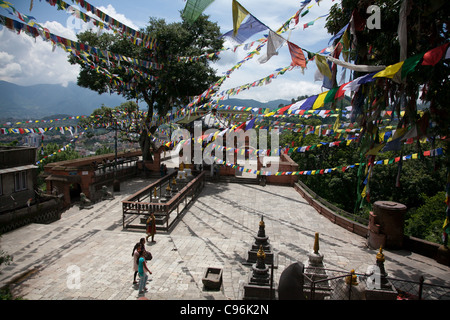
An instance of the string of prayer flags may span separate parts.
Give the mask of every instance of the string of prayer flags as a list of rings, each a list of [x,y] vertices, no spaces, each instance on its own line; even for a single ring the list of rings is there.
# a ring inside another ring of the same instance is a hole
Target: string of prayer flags
[[[225,165],[236,169],[243,172],[253,173],[253,174],[265,176],[273,175],[277,176],[282,175],[321,175],[336,172],[345,172],[350,169],[357,167],[361,168],[367,164],[363,163],[357,163],[350,165],[342,165],[332,168],[311,170],[293,171],[282,171],[274,172],[263,170],[264,168],[260,170],[255,170],[247,169],[243,166],[225,161],[215,156],[214,161],[215,163]],[[387,165],[411,159],[418,159],[418,153],[389,159],[375,161],[372,155],[368,162],[369,166],[366,170],[366,178],[363,183],[364,184],[364,188],[360,195],[364,198],[370,195],[369,182],[374,165]],[[443,148],[431,149],[420,154],[426,157],[430,156],[433,157],[440,156],[444,154]],[[218,151],[223,151],[224,149],[220,150],[220,146]],[[225,151],[229,151],[227,147]]]
[[[303,29],[305,29],[309,27],[310,26],[314,25],[315,22],[320,19],[328,16],[330,14],[326,14],[321,16],[320,16],[317,18],[311,21],[304,24],[303,25]]]
[[[100,27],[100,29],[113,30],[111,31],[117,32],[117,30],[113,28],[112,29],[109,25],[90,16],[81,11],[77,8],[68,4],[62,0],[46,0],[49,4],[53,6],[56,5],[59,11],[60,10],[65,10],[77,18],[82,20],[87,23],[91,22],[96,26]]]
[[[141,45],[147,48],[152,49],[157,48],[157,43],[156,39],[149,35],[135,30],[132,28],[124,24],[103,12],[85,0],[71,0],[76,3],[81,7],[90,12],[98,17],[104,22],[111,26],[111,27],[115,28],[123,34],[130,36],[134,44]],[[53,1],[48,2],[53,5],[60,0]]]

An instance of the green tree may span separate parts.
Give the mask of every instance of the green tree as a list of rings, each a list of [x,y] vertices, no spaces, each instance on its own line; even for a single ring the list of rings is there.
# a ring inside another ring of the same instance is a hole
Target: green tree
[[[128,72],[125,68],[137,68],[132,64],[126,61],[121,61],[120,65],[113,61],[108,62],[100,60],[96,62],[100,66],[107,69],[128,85],[118,88],[120,94],[130,100],[144,100],[147,105],[146,115],[140,125],[140,137],[139,141],[144,160],[152,160],[151,150],[152,142],[148,133],[154,133],[157,126],[151,123],[154,113],[163,116],[174,107],[181,107],[189,102],[190,97],[200,94],[218,79],[205,57],[186,61],[179,61],[178,57],[195,57],[216,52],[222,48],[223,40],[219,39],[220,29],[217,24],[209,21],[207,16],[202,15],[193,24],[185,21],[170,23],[166,23],[164,19],[150,18],[148,26],[141,31],[157,39],[157,49],[150,49],[135,45],[125,37],[105,33],[99,36],[95,33],[87,31],[77,35],[79,42],[101,49],[129,57],[157,63],[164,67],[136,70],[145,72],[147,76],[141,76]],[[81,67],[77,82],[80,86],[89,88],[100,93],[107,92],[110,88],[110,77],[96,71],[72,55],[68,60],[73,64],[78,63]],[[218,60],[218,56],[211,59]]]
[[[442,227],[444,220],[446,207],[445,198],[445,192],[441,191],[430,197],[424,194],[419,195],[422,203],[422,205],[412,212],[405,222],[405,234],[437,243],[441,242],[442,237]]]

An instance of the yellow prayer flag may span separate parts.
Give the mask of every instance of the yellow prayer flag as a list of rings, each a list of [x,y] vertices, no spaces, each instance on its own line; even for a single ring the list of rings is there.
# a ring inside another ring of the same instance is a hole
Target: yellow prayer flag
[[[418,157],[418,153],[414,153],[413,155],[412,153],[412,159],[417,159]]]
[[[320,94],[319,94],[314,103],[312,107],[312,109],[316,109],[322,107],[323,107],[325,98],[328,93],[328,91],[327,91]]]
[[[361,194],[362,198],[365,198],[366,196],[366,187],[368,186],[364,186],[364,188]]]
[[[338,130],[340,122],[339,119],[339,117],[337,117],[335,122],[333,126],[333,130],[336,131]]]
[[[241,23],[249,13],[246,9],[239,4],[236,0],[233,0],[232,6],[233,24],[233,32],[234,36],[236,36]]]
[[[375,74],[373,77],[380,77],[393,78],[394,76],[397,72],[401,72],[401,69],[403,65],[404,61],[398,63],[397,64],[391,65],[387,67],[383,70]]]
[[[316,54],[315,57],[316,64],[321,74],[329,78],[330,79],[332,78],[332,74],[328,64],[325,56],[322,56],[318,54]]]

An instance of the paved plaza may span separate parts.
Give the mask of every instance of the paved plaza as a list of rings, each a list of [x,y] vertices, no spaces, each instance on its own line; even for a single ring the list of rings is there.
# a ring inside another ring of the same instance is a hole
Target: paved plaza
[[[242,300],[242,286],[247,282],[251,267],[245,263],[247,255],[257,233],[260,220],[264,216],[265,230],[277,258],[277,266],[274,270],[274,279],[277,283],[282,271],[291,264],[298,261],[306,263],[308,253],[312,252],[315,232],[320,233],[320,253],[324,255],[325,268],[347,271],[354,269],[358,273],[365,273],[369,265],[374,265],[377,251],[367,248],[365,239],[338,226],[319,214],[291,187],[281,186],[207,182],[201,194],[189,207],[168,233],[162,232],[155,235],[156,243],[147,243],[147,249],[152,252],[153,258],[148,264],[153,274],[149,276],[145,297],[152,300]],[[63,213],[61,219],[50,224],[31,224],[1,236],[1,248],[15,258],[11,264],[2,266],[0,277],[1,287],[14,279],[13,293],[29,300],[62,300],[69,299],[138,300],[138,287],[133,285],[132,254],[133,245],[145,236],[144,230],[124,230],[122,226],[122,212],[121,201],[131,194],[155,181],[137,177],[121,183],[121,192],[116,192],[114,200],[105,200],[94,204],[93,208],[81,210],[75,205]],[[385,267],[390,277],[418,280],[421,275],[428,282],[449,286],[450,268],[428,258],[403,250],[395,251],[385,250]],[[223,268],[223,282],[219,291],[204,290],[202,280],[207,267]]]

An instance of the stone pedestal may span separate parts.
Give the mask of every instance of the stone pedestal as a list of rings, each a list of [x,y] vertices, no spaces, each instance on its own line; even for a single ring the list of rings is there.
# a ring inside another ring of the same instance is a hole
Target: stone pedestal
[[[80,193],[80,207],[79,205],[80,210],[83,209],[90,209],[94,206],[93,205],[90,199],[88,199],[84,193]]]
[[[407,207],[402,204],[390,201],[376,201],[373,205],[373,211],[369,219],[369,232],[368,243],[371,248],[379,248],[381,245],[383,248],[400,249],[403,247],[404,230],[404,220]]]

